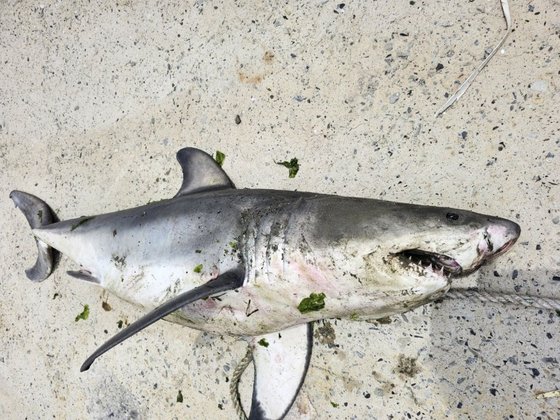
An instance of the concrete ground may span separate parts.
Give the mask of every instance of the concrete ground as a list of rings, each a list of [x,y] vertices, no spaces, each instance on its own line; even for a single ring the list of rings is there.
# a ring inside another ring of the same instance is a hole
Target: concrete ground
[[[238,187],[303,190],[463,208],[510,218],[522,225],[522,238],[510,253],[455,285],[560,298],[560,136],[559,91],[560,4],[557,0],[511,1],[515,32],[461,100],[439,119],[433,114],[504,33],[505,25],[498,0],[451,1],[299,2],[238,1],[234,2],[76,1],[4,1],[0,6],[0,258],[0,416],[4,419],[42,418],[97,419],[235,418],[228,388],[232,372],[246,350],[242,341],[202,333],[169,323],[158,323],[104,356],[87,374],[78,371],[86,356],[125,323],[137,319],[144,311],[64,274],[74,264],[64,257],[56,273],[38,285],[25,279],[24,269],[32,265],[37,252],[25,220],[7,197],[13,188],[37,194],[51,204],[61,219],[122,209],[174,195],[182,181],[174,153],[184,145],[226,153],[224,167]],[[560,398],[536,399],[537,394],[560,388],[560,318],[556,312],[462,301],[445,300],[392,319],[390,325],[333,320],[319,325],[311,366],[302,391],[289,417],[314,419],[415,418],[559,418]],[[287,170],[274,162],[298,157],[301,171],[291,180]],[[243,401],[249,401],[250,372],[242,382]],[[86,303],[91,309],[87,320],[74,321]]]

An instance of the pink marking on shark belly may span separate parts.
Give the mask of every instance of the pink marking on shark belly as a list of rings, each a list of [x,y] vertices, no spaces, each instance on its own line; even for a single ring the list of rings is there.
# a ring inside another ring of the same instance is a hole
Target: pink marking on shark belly
[[[203,299],[199,301],[198,305],[200,310],[207,311],[212,311],[216,310],[220,303],[209,297],[210,298]]]
[[[305,262],[297,262],[295,265],[295,271],[301,279],[305,280],[310,286],[310,288],[320,291],[334,289],[335,285],[325,274],[321,268],[317,266],[311,265]]]

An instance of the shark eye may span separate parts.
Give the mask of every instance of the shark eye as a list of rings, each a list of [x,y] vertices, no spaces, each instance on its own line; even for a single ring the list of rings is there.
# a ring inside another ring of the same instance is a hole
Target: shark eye
[[[455,221],[459,220],[459,215],[455,213],[450,212],[446,214],[446,218],[449,220]]]

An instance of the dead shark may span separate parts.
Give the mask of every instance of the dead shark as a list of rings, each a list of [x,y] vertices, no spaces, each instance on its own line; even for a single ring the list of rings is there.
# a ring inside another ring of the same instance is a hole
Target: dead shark
[[[29,279],[41,282],[53,272],[55,249],[73,259],[81,268],[67,274],[100,286],[123,299],[153,310],[102,345],[84,363],[81,370],[87,370],[96,358],[122,341],[163,317],[195,329],[244,337],[252,343],[255,374],[249,419],[282,419],[291,407],[303,383],[311,358],[313,321],[330,318],[377,319],[408,311],[442,297],[449,288],[453,277],[474,271],[487,261],[509,250],[519,237],[520,227],[512,221],[462,210],[302,192],[267,190],[238,189],[211,156],[198,149],[184,148],[176,154],[183,171],[183,184],[175,197],[135,208],[99,215],[59,221],[47,204],[35,196],[15,190],[9,195],[27,218],[37,243],[38,257],[34,266],[26,272]]]

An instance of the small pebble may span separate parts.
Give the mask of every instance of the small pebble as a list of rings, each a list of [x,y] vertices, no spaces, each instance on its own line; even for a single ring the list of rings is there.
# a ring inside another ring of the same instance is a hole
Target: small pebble
[[[529,85],[530,89],[537,92],[546,92],[548,89],[548,82],[547,82],[543,80],[536,80]]]
[[[241,119],[239,115],[236,115],[235,119],[235,123],[238,125],[241,124]]]
[[[393,93],[389,98],[389,102],[392,104],[396,103],[398,100],[400,96],[400,94],[398,93]]]
[[[436,67],[436,71],[439,71],[443,69],[444,67],[444,65],[440,63],[438,63]]]

